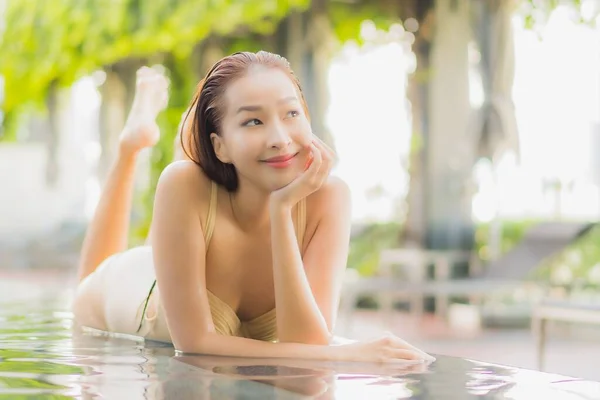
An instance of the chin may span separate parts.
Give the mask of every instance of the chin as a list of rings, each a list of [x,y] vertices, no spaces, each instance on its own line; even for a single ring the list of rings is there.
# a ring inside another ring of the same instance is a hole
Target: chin
[[[287,186],[292,183],[295,179],[295,177],[291,178],[283,179],[283,176],[282,179],[275,180],[271,181],[268,185],[271,189],[271,191],[275,191],[283,188]]]
[[[290,181],[286,183],[274,183],[270,185],[270,192],[273,192],[281,189],[289,185],[292,181]]]
[[[300,168],[293,167],[286,170],[281,170],[273,172],[264,172],[264,170],[250,178],[254,185],[270,193],[283,188],[287,186],[302,175]]]

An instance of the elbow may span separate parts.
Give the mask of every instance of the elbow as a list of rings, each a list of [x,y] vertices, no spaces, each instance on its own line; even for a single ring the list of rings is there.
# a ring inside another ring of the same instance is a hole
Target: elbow
[[[202,335],[195,337],[193,341],[185,341],[177,343],[174,343],[175,350],[180,353],[187,354],[210,354],[210,332]]]
[[[331,331],[330,333],[328,329],[322,329],[312,335],[309,336],[309,340],[307,344],[318,345],[329,345],[332,337]]]
[[[310,320],[310,323],[299,323],[300,320],[294,320],[293,323],[285,323],[280,325],[278,329],[279,342],[297,343],[311,345],[329,345],[333,337],[333,335],[328,324],[324,318]],[[289,322],[293,321],[285,321]]]
[[[186,344],[184,345],[174,346],[175,348],[176,353],[191,355],[197,355],[206,354],[205,347],[200,344]]]
[[[325,346],[330,344],[330,336],[328,335],[319,335],[321,336],[316,336],[308,341],[307,344]]]

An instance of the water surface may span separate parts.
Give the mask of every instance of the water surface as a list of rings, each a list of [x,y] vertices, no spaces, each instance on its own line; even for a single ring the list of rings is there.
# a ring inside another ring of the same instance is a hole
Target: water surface
[[[600,383],[458,358],[439,356],[434,364],[426,366],[382,366],[352,363],[329,363],[293,360],[248,359],[202,356],[176,356],[172,347],[154,342],[143,342],[131,337],[110,337],[73,328],[73,319],[68,306],[68,295],[45,290],[26,291],[26,285],[18,289],[11,285],[14,295],[7,295],[9,286],[5,282],[0,289],[0,342],[0,399],[166,399],[468,399],[473,398],[498,399],[600,399]]]

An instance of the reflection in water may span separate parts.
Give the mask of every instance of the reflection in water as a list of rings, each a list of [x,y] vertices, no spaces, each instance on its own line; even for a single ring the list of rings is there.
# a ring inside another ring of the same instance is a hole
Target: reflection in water
[[[72,327],[72,315],[66,311],[66,302],[47,301],[34,304],[18,304],[0,308],[0,399],[68,399],[85,398],[132,399],[319,399],[462,399],[466,398],[517,399],[547,398],[584,399],[600,398],[600,384],[553,375],[441,356],[433,365],[378,365],[354,363],[333,363],[283,359],[247,359],[207,356],[175,355],[172,347],[165,344],[83,333]]]

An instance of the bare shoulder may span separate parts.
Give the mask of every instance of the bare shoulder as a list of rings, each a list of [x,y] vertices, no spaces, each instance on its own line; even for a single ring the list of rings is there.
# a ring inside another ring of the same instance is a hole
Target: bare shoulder
[[[155,197],[154,210],[155,218],[159,213],[163,213],[168,216],[186,212],[188,216],[192,215],[197,218],[203,227],[206,223],[206,216],[209,208],[211,181],[199,166],[192,161],[188,160],[181,160],[170,163],[162,172],[157,185]]]
[[[166,241],[158,237],[170,231],[175,226],[180,226],[197,221],[204,227],[206,211],[208,207],[210,195],[210,180],[198,165],[188,160],[181,160],[170,163],[162,172],[157,185],[155,196],[152,227],[153,236],[155,240]]]
[[[329,176],[328,180],[325,182],[319,190],[312,194],[307,199],[307,207],[309,211],[309,214],[316,215],[319,217],[324,213],[329,212],[333,209],[343,213],[350,208],[351,193],[348,185],[342,178],[335,176]]]
[[[210,181],[199,166],[190,160],[181,160],[170,163],[162,172],[157,185],[157,192],[167,192],[173,195],[184,195],[191,200],[197,200],[202,201],[207,197],[207,193],[210,187]]]

